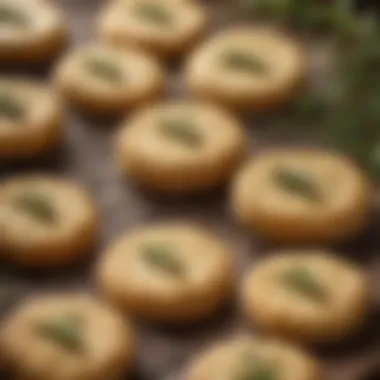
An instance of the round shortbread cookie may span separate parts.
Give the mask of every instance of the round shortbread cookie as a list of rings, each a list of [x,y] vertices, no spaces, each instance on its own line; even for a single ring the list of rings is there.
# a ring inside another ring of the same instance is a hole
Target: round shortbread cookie
[[[55,147],[60,140],[62,125],[62,112],[60,103],[55,93],[41,84],[29,80],[19,79],[8,79],[2,78],[0,81],[0,159],[10,159],[29,158],[49,152]]]
[[[217,379],[221,380],[256,379],[301,380],[319,380],[323,379],[319,365],[314,358],[301,349],[290,344],[279,341],[263,339],[257,339],[245,337],[240,337],[220,342],[202,352],[193,360],[184,376],[184,380],[206,380]]]
[[[42,268],[67,264],[81,259],[92,247],[96,237],[98,222],[94,204],[84,189],[66,180],[47,176],[30,175],[6,180],[0,187],[0,228],[2,232],[0,236],[0,246],[10,261],[31,267]]]
[[[124,113],[132,108],[140,106],[154,100],[163,93],[164,81],[164,73],[159,63],[151,56],[133,49],[126,49],[122,50],[103,46],[89,46],[91,47],[80,48],[68,54],[57,68],[55,79],[57,86],[70,103],[91,112],[111,114],[116,113]]]
[[[236,176],[232,186],[232,209],[236,219],[251,230],[270,240],[289,243],[320,243],[340,241],[352,237],[363,229],[369,217],[371,202],[371,187],[363,173],[346,158],[332,153],[316,150],[301,150],[279,149],[265,152],[251,159]]]
[[[102,380],[106,378],[112,380],[124,379],[131,366],[133,357],[133,341],[130,329],[119,314],[107,305],[87,295],[65,295],[59,294],[33,298],[21,305],[4,323],[2,331],[6,363],[14,375],[19,379],[52,380]]]
[[[241,27],[221,32],[205,41],[193,51],[186,64],[185,71],[186,81],[191,92],[203,99],[216,101],[233,108],[247,110],[261,110],[275,107],[291,98],[304,78],[306,70],[305,56],[298,44],[289,37],[273,29],[253,27]]]
[[[242,125],[236,118],[224,110],[212,104],[180,101],[176,102],[160,104],[139,111],[125,122],[117,137],[116,152],[117,160],[125,173],[138,183],[154,190],[168,194],[181,195],[196,193],[221,185],[227,181],[245,155],[246,145]]]
[[[99,24],[100,39],[107,43],[118,46],[137,46],[161,56],[175,56],[189,49],[199,38],[203,33],[205,29],[207,19],[205,11],[201,6],[193,2],[173,0],[127,0],[123,1],[114,1],[107,5],[100,17]]]
[[[53,2],[42,0],[0,0],[0,61],[4,62],[25,64],[33,62],[42,62],[49,61],[60,52],[66,42],[68,33],[65,19],[62,13]]]
[[[179,223],[168,223],[150,226],[131,233],[115,242],[101,257],[97,272],[97,280],[102,291],[114,303],[136,315],[152,321],[171,324],[179,324],[192,322],[208,316],[221,306],[232,293],[234,278],[234,266],[231,253],[227,247],[210,233],[198,227]]]
[[[322,251],[311,250],[307,251],[279,251],[276,256],[268,258],[258,264],[248,272],[243,283],[242,294],[242,304],[246,317],[258,326],[273,334],[300,341],[322,343],[341,340],[358,330],[364,322],[369,310],[369,292],[367,280],[364,272],[359,268],[343,259]]]

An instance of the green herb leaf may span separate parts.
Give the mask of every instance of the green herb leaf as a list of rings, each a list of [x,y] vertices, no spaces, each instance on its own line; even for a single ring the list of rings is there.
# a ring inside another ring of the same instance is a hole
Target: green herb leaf
[[[277,372],[276,368],[273,363],[263,359],[254,356],[249,354],[244,356],[242,364],[236,380],[276,380],[277,376]]]
[[[93,75],[95,76],[113,83],[120,83],[123,79],[123,72],[117,64],[113,62],[108,59],[104,59],[99,57],[91,57],[86,60],[85,65],[86,69]]]
[[[36,323],[36,331],[40,336],[57,344],[68,351],[79,352],[83,351],[83,343],[82,334],[84,320],[78,315],[67,315],[59,318]]]
[[[267,75],[268,73],[268,66],[264,63],[262,59],[250,53],[245,52],[231,49],[223,53],[221,58],[223,65],[227,68],[231,70],[252,73],[250,74]]]
[[[23,117],[25,113],[25,109],[18,98],[15,95],[8,91],[0,90],[0,117],[6,118],[12,120],[18,120]]]
[[[317,280],[311,270],[305,267],[295,267],[286,272],[281,275],[281,282],[286,286],[304,296],[312,299],[318,301],[325,301],[327,297],[325,290]]]
[[[202,143],[202,136],[196,128],[194,124],[188,120],[180,119],[165,119],[160,122],[159,127],[160,132],[167,137],[171,139],[179,142],[190,147],[195,148],[199,147]]]
[[[28,26],[28,21],[29,21],[25,14],[22,10],[16,8],[8,4],[0,4],[0,25],[3,24],[11,25],[24,28]]]
[[[49,199],[42,194],[37,192],[24,192],[16,197],[13,201],[13,206],[17,209],[42,222],[49,223],[55,222],[57,217],[56,212],[51,203]]]
[[[135,14],[142,19],[161,25],[166,25],[171,24],[173,20],[173,16],[170,11],[158,2],[141,2],[136,5],[135,10]]]
[[[158,243],[151,243],[142,247],[142,251],[144,260],[151,265],[156,268],[163,271],[175,276],[179,276],[183,275],[184,269],[183,264],[179,260],[176,251],[170,246]]]
[[[273,179],[277,186],[294,195],[299,196],[311,201],[321,201],[322,194],[317,186],[307,174],[290,169],[280,167],[273,171]]]

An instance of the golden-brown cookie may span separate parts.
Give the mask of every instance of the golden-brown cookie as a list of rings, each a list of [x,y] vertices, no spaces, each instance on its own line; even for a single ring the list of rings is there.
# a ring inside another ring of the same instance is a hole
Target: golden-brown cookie
[[[43,0],[1,0],[0,5],[0,61],[11,63],[21,63],[26,64],[32,62],[43,62],[50,61],[62,48],[66,42],[68,34],[65,17],[55,3]]]
[[[220,342],[209,348],[205,352],[201,352],[190,365],[184,376],[184,380],[202,380],[221,379],[225,380],[258,379],[299,380],[322,380],[323,378],[319,365],[316,360],[303,350],[290,344],[279,341],[273,340],[244,337],[239,337]]]
[[[330,253],[316,250],[282,251],[276,252],[276,256],[266,259],[249,270],[244,281],[242,291],[242,304],[246,317],[257,326],[263,328],[270,333],[301,341],[321,343],[340,340],[357,331],[364,322],[369,310],[369,292],[367,280],[364,272],[353,264]]]
[[[133,341],[130,329],[118,313],[107,305],[89,296],[83,295],[65,295],[59,294],[33,298],[27,301],[8,317],[2,329],[6,361],[16,379],[55,380],[102,380],[106,378],[112,380],[124,379],[126,375],[130,370],[133,358]]]
[[[196,193],[218,186],[226,182],[241,161],[244,156],[246,145],[244,139],[243,129],[239,121],[226,111],[212,104],[182,101],[160,104],[140,110],[125,122],[117,138],[116,151],[117,160],[122,168],[132,179],[148,188],[168,194],[181,195]]]
[[[207,40],[194,50],[187,62],[185,70],[185,78],[190,91],[200,98],[216,101],[233,108],[245,110],[261,110],[275,107],[291,98],[299,85],[303,80],[306,71],[305,56],[297,43],[289,37],[275,30],[261,27],[240,27],[221,32]]]
[[[131,108],[138,107],[155,99],[162,93],[164,84],[164,73],[158,62],[151,56],[133,49],[126,49],[122,50],[103,46],[89,46],[91,47],[80,48],[68,54],[59,65],[56,72],[55,79],[57,86],[69,102],[87,111],[107,114],[127,112]]]
[[[81,259],[91,248],[96,237],[97,229],[97,214],[93,203],[86,191],[79,186],[66,180],[48,176],[29,175],[6,180],[0,187],[0,227],[1,231],[0,240],[0,248],[11,261],[30,267],[42,268],[67,264]]]
[[[55,147],[60,140],[62,125],[62,115],[60,103],[55,93],[41,84],[33,81],[21,79],[8,79],[2,78],[0,81],[0,159],[10,159],[29,158],[49,152]]]
[[[289,243],[310,243],[335,242],[350,238],[363,229],[369,217],[371,198],[371,188],[368,181],[360,170],[344,157],[324,151],[300,149],[280,149],[265,152],[253,158],[243,167],[234,180],[232,188],[232,210],[237,220],[251,230],[270,240]]]
[[[231,294],[233,288],[234,274],[234,268],[232,254],[226,246],[210,233],[198,227],[181,223],[165,223],[151,226],[137,230],[121,238],[112,245],[101,258],[96,274],[98,283],[102,291],[112,302],[136,315],[152,321],[171,324],[179,324],[192,322],[208,316],[217,310]]]
[[[136,46],[144,49],[161,56],[175,56],[189,49],[199,38],[203,34],[206,24],[206,17],[205,10],[199,5],[194,2],[173,0],[126,0],[122,1],[114,1],[107,5],[100,17],[99,24],[99,32],[101,40],[107,43],[118,46]]]

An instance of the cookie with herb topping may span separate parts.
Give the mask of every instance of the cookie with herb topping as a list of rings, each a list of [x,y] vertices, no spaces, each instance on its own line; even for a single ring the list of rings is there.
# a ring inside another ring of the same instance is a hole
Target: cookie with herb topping
[[[0,247],[10,261],[33,268],[46,268],[68,264],[81,259],[88,253],[94,242],[97,231],[97,214],[93,203],[86,191],[79,186],[66,180],[47,176],[29,175],[6,180],[0,187]]]
[[[110,47],[100,46],[81,47],[68,55],[57,68],[55,79],[57,86],[69,102],[87,111],[94,113],[114,114],[125,113],[131,108],[138,107],[157,98],[163,92],[164,80],[164,74],[160,65],[153,57],[133,49],[126,49],[122,50]]]
[[[365,226],[369,217],[371,198],[371,188],[369,183],[362,172],[346,158],[326,151],[299,149],[279,149],[264,152],[247,163],[235,177],[232,187],[232,210],[237,220],[254,232],[269,240],[286,243],[322,243],[342,241],[358,234]]]
[[[258,339],[238,336],[224,341],[219,342],[208,348],[196,356],[190,364],[184,375],[184,380],[208,380],[212,379],[235,380],[319,380],[323,378],[319,364],[313,357],[303,350],[291,344],[275,340],[263,339]]]
[[[203,99],[213,100],[237,109],[248,110],[261,110],[275,107],[291,98],[304,78],[306,69],[304,54],[298,44],[293,40],[279,32],[268,28],[236,28],[221,32],[207,40],[192,52],[186,64],[185,71],[185,78],[191,92]]]
[[[100,17],[99,22],[99,32],[101,40],[109,44],[119,46],[135,46],[161,56],[170,57],[175,56],[188,50],[199,38],[204,32],[207,20],[205,10],[199,5],[193,2],[173,0],[129,0],[127,1],[114,1],[107,5]]]
[[[97,281],[103,293],[115,304],[142,318],[158,323],[171,324],[181,324],[193,322],[206,317],[215,312],[231,294],[233,288],[234,276],[232,253],[227,247],[209,232],[197,226],[174,222],[154,225],[139,229],[123,237],[110,246],[101,258],[96,273]]]
[[[130,370],[133,358],[133,339],[129,326],[118,313],[104,303],[86,295],[56,294],[29,299],[12,313],[4,322],[2,333],[4,350],[7,363],[14,376],[19,379],[68,380],[86,379],[91,380],[102,380],[106,378],[114,380],[123,379]]]
[[[186,195],[203,191],[223,184],[231,175],[244,156],[245,152],[245,144],[243,130],[239,121],[226,111],[212,104],[194,102],[178,101],[179,102],[163,103],[140,110],[125,122],[117,137],[116,156],[121,168],[133,179],[138,183],[148,188],[164,193],[176,195]]]
[[[25,158],[29,158],[50,152],[57,144],[60,140],[62,123],[62,115],[60,103],[55,93],[51,90],[36,82],[22,79],[6,79],[2,78],[0,81],[0,159],[5,159],[9,160]]]
[[[364,271],[349,262],[330,253],[316,250],[280,251],[274,256],[264,260],[248,272],[243,282],[241,301],[246,317],[260,327],[271,333],[289,338],[306,342],[325,343],[341,340],[358,330],[364,322],[369,310],[369,288]]]
[[[27,63],[37,63],[49,61],[59,53],[67,39],[67,29],[65,17],[54,3],[43,0],[0,0],[0,62],[29,64]]]

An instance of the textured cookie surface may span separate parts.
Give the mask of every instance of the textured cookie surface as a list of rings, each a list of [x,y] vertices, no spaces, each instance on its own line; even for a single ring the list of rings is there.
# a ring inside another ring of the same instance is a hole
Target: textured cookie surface
[[[51,90],[38,83],[29,80],[19,79],[10,79],[0,78],[0,158],[9,159],[29,158],[49,152],[56,146],[61,137],[62,115],[60,103],[55,93]]]
[[[329,242],[343,240],[351,237],[361,231],[367,222],[371,203],[371,188],[363,173],[350,162],[346,158],[322,151],[296,150],[276,150],[263,153],[249,161],[236,176],[232,188],[232,208],[236,219],[253,231],[257,232],[269,240],[280,241],[290,243],[304,243]]]
[[[105,378],[113,380],[122,379],[130,369],[133,355],[133,344],[132,337],[129,327],[119,314],[101,302],[84,295],[60,295],[51,295],[29,300],[7,318],[3,326],[4,350],[7,363],[15,376],[21,379],[52,380],[101,380]]]
[[[245,154],[245,144],[243,130],[240,122],[227,112],[216,106],[207,103],[185,102],[175,102],[156,105],[139,111],[125,122],[117,138],[116,151],[117,159],[122,169],[133,179],[149,188],[163,192],[180,195],[202,191],[220,185],[228,179]]]
[[[247,337],[229,339],[208,349],[196,358],[185,373],[184,380],[204,380],[217,379],[221,380],[254,379],[302,380],[322,380],[318,363],[304,351],[290,344],[273,340],[255,339],[251,339]]]
[[[115,242],[105,253],[100,261],[97,273],[97,279],[100,287],[106,296],[118,305],[141,317],[157,322],[181,324],[199,319],[207,316],[214,312],[231,293],[233,285],[234,269],[231,253],[227,247],[210,233],[197,227],[180,223],[154,225],[134,232]]]
[[[195,49],[188,59],[185,71],[186,81],[191,91],[199,97],[213,100],[237,109],[258,110],[271,108],[289,99],[305,76],[305,59],[302,51],[296,42],[279,32],[266,28],[245,28],[241,27],[224,31],[208,39]]]
[[[157,61],[148,55],[133,49],[119,49],[102,46],[89,46],[72,52],[61,62],[56,71],[55,80],[59,89],[71,103],[87,110],[97,113],[121,113],[126,112],[131,108],[139,106],[151,101],[161,94],[164,82],[164,75],[162,69]]]
[[[100,38],[105,42],[113,45],[122,46],[136,46],[162,56],[173,56],[185,51],[193,45],[204,31],[206,24],[206,14],[202,7],[194,2],[173,0],[130,0],[126,1],[114,1],[106,5],[106,8],[101,15],[99,21],[99,28]]]
[[[367,280],[364,272],[353,264],[331,254],[321,251],[278,251],[275,256],[268,258],[258,264],[247,273],[242,290],[242,298],[243,306],[247,318],[270,333],[280,335],[289,338],[309,342],[326,342],[340,340],[355,332],[363,324],[368,313],[369,306],[369,292]]]
[[[54,177],[33,175],[6,180],[0,187],[0,225],[2,232],[0,239],[0,246],[10,260],[23,265],[34,267],[46,267],[62,265],[81,259],[93,245],[97,231],[97,214],[94,206],[86,191],[79,186],[66,180]]]

